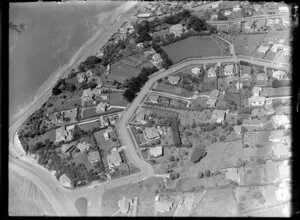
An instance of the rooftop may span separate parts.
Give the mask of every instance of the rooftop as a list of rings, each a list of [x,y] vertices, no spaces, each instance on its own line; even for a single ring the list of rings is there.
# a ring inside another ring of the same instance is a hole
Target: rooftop
[[[157,129],[154,127],[146,127],[144,131],[145,133],[146,138],[149,140],[151,140],[159,137],[159,133]]]
[[[153,156],[154,157],[158,157],[162,155],[163,153],[163,151],[162,146],[157,146],[155,147],[151,147],[149,150],[149,154]]]
[[[100,156],[98,151],[91,151],[93,152],[89,152],[88,156],[88,160],[91,162],[94,162],[100,160]]]
[[[224,68],[224,72],[233,72],[233,67],[234,69],[233,64],[228,64],[230,65],[226,65]]]
[[[107,156],[108,165],[109,163],[110,167],[117,166],[121,164],[122,160],[118,151],[116,148],[114,148],[110,151],[112,152]]]

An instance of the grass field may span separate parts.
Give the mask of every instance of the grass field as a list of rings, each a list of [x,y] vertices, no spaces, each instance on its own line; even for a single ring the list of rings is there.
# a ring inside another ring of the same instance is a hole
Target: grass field
[[[111,113],[118,112],[123,110],[123,107],[122,109],[120,108],[111,108],[109,109],[105,112],[99,114],[96,112],[96,108],[94,106],[93,108],[89,108],[81,110],[83,111],[83,118],[86,118],[98,116]]]
[[[250,34],[248,35],[240,35],[236,38],[233,41],[234,47],[235,45],[236,55],[240,55],[251,56],[258,48],[267,35],[265,34]]]
[[[94,121],[96,122],[92,122],[84,124],[79,125],[80,128],[86,131],[93,130],[95,128],[99,127],[100,125],[99,121]]]
[[[32,139],[30,138],[28,142],[29,145],[32,145],[37,143],[38,142],[43,142],[47,139],[48,139],[53,142],[55,141],[56,133],[55,129],[53,129],[49,131],[44,134]]]
[[[154,92],[155,91],[163,92],[180,96],[187,97],[191,97],[193,94],[193,92],[189,92],[189,91],[183,88],[180,88],[180,87],[167,84],[161,83],[156,83],[156,84],[153,88]]]
[[[136,69],[129,65],[119,61],[113,64],[112,63],[111,69],[111,73],[109,77],[112,80],[116,80],[122,83],[125,79],[129,79],[130,78],[138,75],[139,73]]]
[[[173,63],[177,63],[183,59],[190,57],[204,57],[219,56],[223,55],[223,51],[219,48],[217,43],[210,37],[205,36],[193,36],[178,42],[163,47],[163,49],[168,55],[173,62]]]
[[[112,91],[114,92],[111,92],[109,96],[110,104],[110,105],[115,106],[125,106],[129,103],[124,99],[123,94],[122,90],[121,92],[117,91],[116,91]]]

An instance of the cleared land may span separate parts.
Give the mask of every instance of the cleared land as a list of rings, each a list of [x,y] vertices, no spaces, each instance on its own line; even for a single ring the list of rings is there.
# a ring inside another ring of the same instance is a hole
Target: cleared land
[[[186,58],[191,57],[202,57],[219,56],[223,55],[223,53],[220,49],[218,45],[211,37],[201,36],[193,36],[178,42],[162,47],[164,51],[168,54],[168,55],[174,64]]]
[[[112,80],[116,80],[122,83],[123,83],[125,79],[128,79],[132,77],[137,76],[139,72],[134,68],[132,66],[119,61],[113,64],[112,63],[111,69],[111,73],[109,76],[110,79]]]

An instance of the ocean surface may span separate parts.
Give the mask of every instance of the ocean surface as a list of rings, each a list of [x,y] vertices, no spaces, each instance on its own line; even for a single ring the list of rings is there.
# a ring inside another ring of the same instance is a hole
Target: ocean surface
[[[79,48],[101,28],[107,26],[111,19],[111,12],[121,5],[123,1],[94,1],[85,3],[77,2],[71,2],[58,4],[54,2],[48,3],[43,2],[35,3],[10,3],[10,21],[17,25],[25,23],[26,28],[21,34],[14,30],[9,30],[9,115],[10,117],[19,112],[21,108],[32,100],[36,92],[45,80],[60,67],[67,63]]]

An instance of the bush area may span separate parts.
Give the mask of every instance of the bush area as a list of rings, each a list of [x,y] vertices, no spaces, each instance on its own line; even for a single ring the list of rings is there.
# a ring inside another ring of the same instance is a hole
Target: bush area
[[[201,159],[205,157],[207,153],[204,147],[195,147],[193,150],[192,154],[191,155],[191,159],[190,157],[191,162],[196,163],[200,161]]]

